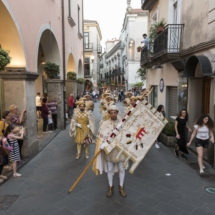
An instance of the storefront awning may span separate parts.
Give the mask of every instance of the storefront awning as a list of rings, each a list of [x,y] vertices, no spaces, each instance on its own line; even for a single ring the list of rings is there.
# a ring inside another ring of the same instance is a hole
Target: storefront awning
[[[190,57],[189,57],[186,62],[183,76],[186,77],[195,77],[196,68],[199,62],[201,70],[202,77],[203,76],[214,76],[213,72],[212,71],[212,67],[209,59],[205,56],[201,55],[202,56],[194,55]]]

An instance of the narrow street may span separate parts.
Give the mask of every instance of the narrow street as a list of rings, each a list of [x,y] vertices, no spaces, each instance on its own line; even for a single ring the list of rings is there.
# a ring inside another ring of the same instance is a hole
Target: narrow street
[[[0,195],[17,195],[19,196],[15,203],[7,210],[3,211],[0,202],[0,215],[47,215],[51,214],[56,215],[68,215],[72,214],[81,215],[138,215],[142,214],[147,215],[210,215],[215,214],[215,195],[206,193],[203,189],[208,186],[215,186],[215,174],[213,169],[206,163],[206,171],[207,175],[204,177],[199,177],[196,155],[190,153],[189,158],[187,162],[180,158],[176,159],[173,154],[173,148],[168,148],[162,144],[160,149],[152,147],[146,157],[133,175],[126,173],[125,184],[125,189],[127,193],[127,198],[122,198],[118,192],[118,175],[115,175],[114,185],[115,189],[114,197],[106,198],[107,184],[106,174],[96,177],[90,168],[73,192],[69,196],[68,191],[89,161],[85,159],[83,153],[80,160],[75,160],[76,150],[76,146],[68,135],[68,128],[59,133],[37,156],[28,163],[19,171],[23,176],[19,178],[11,178],[0,187]],[[98,126],[99,114],[99,103],[96,103],[94,112]],[[94,145],[90,145],[90,160],[94,154]],[[118,106],[122,110],[121,102]],[[171,176],[165,176],[168,172]]]

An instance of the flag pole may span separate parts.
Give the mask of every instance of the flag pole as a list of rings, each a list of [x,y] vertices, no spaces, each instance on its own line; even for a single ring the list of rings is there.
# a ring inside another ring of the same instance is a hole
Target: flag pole
[[[69,190],[68,193],[70,194],[72,191],[76,186],[84,175],[94,161],[100,153],[102,151],[99,150],[95,155],[93,158],[83,171],[77,179]]]

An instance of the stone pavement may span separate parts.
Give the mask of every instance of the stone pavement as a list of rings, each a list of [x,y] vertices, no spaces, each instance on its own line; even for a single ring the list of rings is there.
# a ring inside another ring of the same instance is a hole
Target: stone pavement
[[[19,178],[11,178],[0,187],[0,196],[5,195],[19,195],[18,200],[6,211],[1,210],[1,201],[0,204],[0,215],[47,215],[51,214],[56,215],[68,215],[72,214],[81,215],[181,215],[210,215],[215,214],[215,195],[206,193],[203,189],[208,186],[215,186],[215,172],[206,164],[208,174],[204,177],[199,177],[195,154],[190,154],[187,162],[180,158],[176,159],[173,154],[173,149],[161,145],[160,149],[152,148],[133,175],[126,173],[125,184],[125,189],[128,195],[125,199],[119,196],[118,189],[118,176],[116,173],[114,182],[115,190],[114,196],[110,198],[106,198],[107,184],[106,174],[96,177],[90,169],[70,195],[68,195],[68,190],[90,160],[85,159],[83,154],[80,160],[75,161],[76,146],[68,134],[68,129],[61,132],[33,159],[19,171],[23,176]],[[98,102],[94,111],[97,118],[99,118]],[[94,145],[90,146],[90,154],[92,159],[94,151]],[[168,172],[172,176],[165,176]]]

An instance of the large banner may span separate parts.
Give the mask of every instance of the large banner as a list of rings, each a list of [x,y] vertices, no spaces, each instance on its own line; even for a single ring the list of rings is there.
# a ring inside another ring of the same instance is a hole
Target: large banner
[[[115,160],[118,161],[119,156],[123,153],[127,158],[124,164],[126,167],[128,161],[132,159],[133,163],[129,171],[132,174],[139,164],[143,159],[151,147],[154,143],[160,133],[167,122],[167,120],[163,117],[161,113],[157,112],[155,108],[145,100],[143,102],[137,101],[136,105],[126,114],[122,120],[121,126],[115,129],[108,139],[105,145],[104,149],[106,154],[108,154],[116,147],[119,151],[119,153]]]

